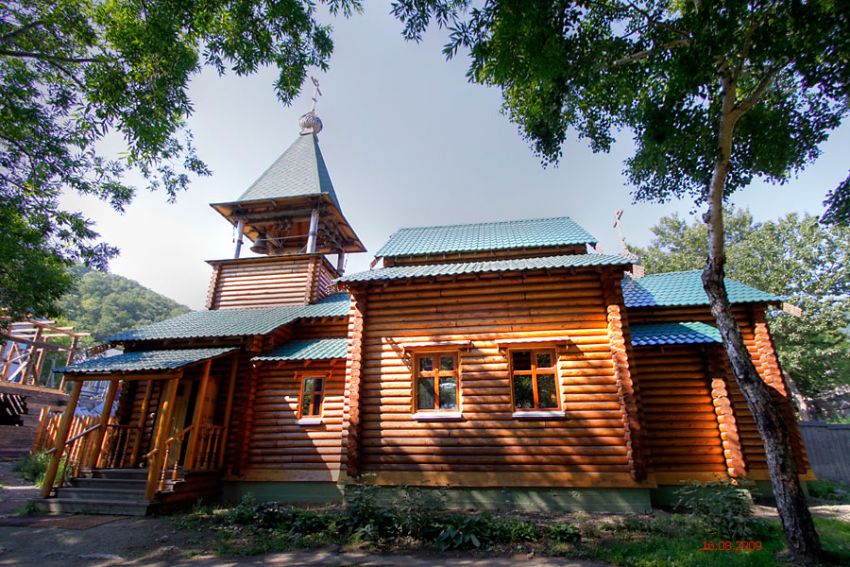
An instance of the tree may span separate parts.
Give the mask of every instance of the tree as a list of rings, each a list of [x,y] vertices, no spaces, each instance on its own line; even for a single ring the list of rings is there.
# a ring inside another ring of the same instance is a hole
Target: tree
[[[736,378],[754,415],[764,443],[778,509],[791,553],[801,562],[812,562],[821,548],[799,481],[785,426],[747,352],[731,310],[723,281],[726,259],[722,211],[725,197],[759,177],[774,183],[783,183],[817,157],[819,145],[846,115],[850,81],[850,8],[845,0],[798,1],[793,0],[485,0],[473,9],[467,0],[395,0],[392,12],[403,22],[405,38],[417,40],[433,21],[451,32],[444,52],[451,58],[463,47],[470,55],[469,80],[501,88],[505,111],[545,163],[558,162],[567,133],[571,131],[597,151],[609,150],[618,131],[631,131],[636,149],[624,168],[637,200],[660,201],[688,195],[704,208],[709,248],[702,281]],[[849,177],[829,196],[827,218],[847,221]]]
[[[102,342],[112,336],[124,331],[167,319],[189,312],[189,308],[151,290],[132,280],[113,274],[89,269],[82,266],[76,266],[72,268],[74,276],[74,285],[72,290],[61,298],[59,305],[62,314],[62,320],[74,325],[78,330],[90,332],[94,342]]]
[[[121,212],[132,199],[135,190],[123,178],[130,169],[142,173],[150,190],[163,189],[171,200],[189,185],[191,176],[211,173],[195,153],[185,123],[193,108],[187,92],[190,79],[206,65],[223,74],[229,69],[238,75],[248,75],[269,64],[280,70],[274,88],[280,101],[287,104],[297,95],[310,65],[325,69],[333,47],[328,26],[317,23],[315,3],[309,0],[108,0],[38,0],[19,2],[0,2],[0,214],[4,229],[0,234],[0,304],[13,318],[23,314],[54,315],[58,299],[70,285],[59,274],[74,261],[102,269],[118,250],[99,241],[91,221],[81,213],[61,209],[58,200],[62,189],[99,197]],[[109,133],[123,140],[125,151],[116,155],[104,154],[102,142]],[[332,13],[359,10],[359,0],[325,0]]]
[[[797,318],[778,310],[767,315],[782,367],[805,395],[815,396],[838,385],[850,383],[850,335],[846,332],[850,315],[850,228],[822,225],[815,216],[791,213],[775,221],[756,223],[748,211],[729,208],[725,214],[727,262],[727,274],[745,284],[783,296],[791,303],[802,308],[803,314]],[[698,269],[703,266],[707,252],[707,227],[698,221],[690,223],[674,214],[663,218],[651,229],[655,237],[646,249],[633,248],[649,273]]]

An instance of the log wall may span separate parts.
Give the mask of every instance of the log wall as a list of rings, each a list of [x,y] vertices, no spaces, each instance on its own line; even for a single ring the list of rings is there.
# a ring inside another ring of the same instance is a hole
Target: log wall
[[[257,375],[257,390],[253,402],[252,432],[247,463],[249,477],[284,480],[317,481],[337,481],[340,466],[344,368],[342,361],[314,361],[308,367],[302,362],[274,363],[265,361],[259,365]],[[325,376],[322,424],[298,425],[297,416],[301,375]]]
[[[455,281],[397,283],[352,291],[363,305],[363,292],[368,293],[363,318],[359,403],[359,432],[356,436],[359,470],[365,475],[384,472],[422,473],[431,471],[513,473],[621,474],[627,479],[635,473],[631,458],[622,388],[615,370],[607,307],[602,288],[603,273],[587,271],[574,273],[532,274],[508,274]],[[568,335],[571,339],[557,349],[561,403],[565,418],[513,418],[508,354],[496,341],[542,339]],[[417,421],[412,414],[411,358],[405,354],[405,346],[446,341],[472,341],[472,348],[459,353],[462,420],[445,422]],[[626,352],[620,348],[618,365],[628,365]]]
[[[791,433],[792,443],[798,463],[799,472],[803,475],[808,469],[805,451],[776,355],[764,318],[765,304],[738,304],[733,306],[733,313],[740,326],[746,347],[759,374],[773,390],[775,403],[780,405]],[[717,365],[725,384],[726,396],[734,413],[735,423],[748,474],[758,470],[763,476],[767,468],[763,444],[754,419],[738,386],[725,352],[720,348],[715,348],[710,361]],[[665,322],[698,321],[716,325],[707,305],[663,308],[641,308],[629,309],[630,324],[647,324]],[[638,360],[636,364],[638,373],[642,377],[644,372]]]
[[[537,248],[474,251],[453,253],[423,255],[415,256],[400,256],[384,258],[384,266],[389,267],[393,266],[443,264],[482,261],[540,257],[559,255],[586,254],[588,249],[586,244]]]
[[[215,261],[210,262],[213,268],[207,303],[207,309],[266,307],[282,305],[303,305],[319,299],[327,295],[327,289],[334,278],[338,277],[335,270],[322,255],[303,255],[276,256]]]
[[[702,347],[694,345],[649,347],[635,347],[634,364],[638,371],[641,405],[645,428],[649,468],[654,472],[693,471],[726,473],[727,466],[709,377],[706,372],[706,354]]]

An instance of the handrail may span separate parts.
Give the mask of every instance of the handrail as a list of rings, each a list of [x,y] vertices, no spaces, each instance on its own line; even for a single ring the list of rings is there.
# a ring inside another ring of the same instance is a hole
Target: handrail
[[[196,425],[193,424],[181,430],[176,434],[163,442],[162,447],[168,446],[178,439],[182,440],[186,433],[192,429]],[[151,456],[156,454],[160,451],[161,447],[155,447],[154,449],[144,455],[145,458],[149,458]]]
[[[99,424],[93,426],[78,434],[70,438],[64,443],[63,448],[68,445],[79,439],[100,428],[102,424],[98,423]],[[51,454],[56,451],[56,446],[44,452],[47,454]]]

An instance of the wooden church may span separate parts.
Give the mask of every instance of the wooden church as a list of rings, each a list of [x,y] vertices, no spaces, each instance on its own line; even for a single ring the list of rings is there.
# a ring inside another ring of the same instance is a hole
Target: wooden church
[[[344,255],[366,250],[344,215],[318,142],[321,121],[312,111],[301,118],[302,133],[238,200],[212,205],[239,234],[235,258],[213,261],[206,308],[112,337],[124,354],[84,361],[65,368],[65,380],[73,385],[68,407],[55,432],[55,449],[43,492],[50,509],[145,513],[204,498],[234,500],[250,493],[260,499],[299,502],[339,501],[350,484],[436,488],[446,506],[559,510],[642,511],[680,481],[731,478],[768,479],[764,451],[752,417],[732,375],[696,271],[634,277],[633,258],[595,253],[596,239],[568,217],[399,229],[376,254],[383,266],[344,276]],[[785,411],[802,473],[808,466],[764,313],[781,299],[727,279],[727,288],[754,363]],[[71,436],[72,415],[84,381],[110,381],[101,421]],[[243,236],[252,242],[257,257],[239,257]]]

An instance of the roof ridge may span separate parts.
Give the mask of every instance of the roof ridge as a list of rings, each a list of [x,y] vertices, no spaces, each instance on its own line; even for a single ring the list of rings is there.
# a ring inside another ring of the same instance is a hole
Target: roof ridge
[[[499,221],[485,221],[469,223],[460,223],[440,225],[428,225],[409,227],[402,227],[392,234],[390,238],[394,235],[402,231],[422,229],[424,228],[431,229],[446,228],[463,227],[487,225],[516,224],[522,223],[555,220],[568,220],[575,223],[571,216],[562,215],[554,217],[543,217],[524,219],[515,219]]]

